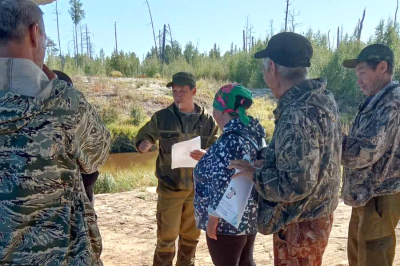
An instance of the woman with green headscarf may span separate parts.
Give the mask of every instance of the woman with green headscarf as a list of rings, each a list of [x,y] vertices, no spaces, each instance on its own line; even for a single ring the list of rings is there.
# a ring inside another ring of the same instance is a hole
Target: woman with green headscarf
[[[257,203],[254,199],[254,188],[248,201],[242,218],[238,227],[234,227],[216,214],[216,210],[235,172],[227,168],[230,160],[242,159],[246,154],[254,162],[257,158],[257,154],[266,133],[258,121],[247,115],[247,110],[253,103],[252,93],[242,85],[236,84],[227,84],[217,91],[213,104],[213,115],[218,125],[223,131],[221,136],[210,148],[205,155],[198,163],[194,171],[195,189],[195,215],[197,227],[207,232],[207,243],[213,262],[216,266],[250,266],[255,265],[253,257],[253,250],[255,238],[257,231]],[[226,195],[230,197],[235,196],[235,190]]]

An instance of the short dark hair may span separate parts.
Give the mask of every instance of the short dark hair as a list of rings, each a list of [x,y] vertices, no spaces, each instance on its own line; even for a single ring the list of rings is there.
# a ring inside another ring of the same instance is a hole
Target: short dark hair
[[[41,32],[44,33],[43,13],[39,7],[35,3],[30,0],[0,0],[0,44],[6,44],[10,40],[21,41],[24,37],[29,27],[37,23]]]
[[[376,70],[379,63],[383,61],[371,60],[367,60],[366,63],[368,67],[374,71]],[[387,63],[387,73],[391,75],[393,75],[393,66],[391,64]]]

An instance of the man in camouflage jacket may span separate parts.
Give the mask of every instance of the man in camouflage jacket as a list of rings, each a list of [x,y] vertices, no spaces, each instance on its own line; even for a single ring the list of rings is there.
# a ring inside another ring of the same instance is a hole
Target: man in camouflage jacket
[[[195,76],[190,73],[180,72],[173,75],[173,81],[167,84],[167,87],[172,87],[174,102],[168,107],[158,111],[152,116],[151,120],[142,127],[136,136],[135,143],[139,152],[147,152],[158,140],[160,148],[156,164],[156,175],[158,179],[157,226],[157,244],[153,262],[153,266],[171,266],[175,255],[175,242],[179,235],[177,266],[192,266],[195,262],[195,252],[200,234],[200,230],[196,228],[193,200],[194,199],[193,168],[181,168],[171,169],[171,156],[172,146],[176,143],[192,139],[201,136],[201,150],[191,152],[192,159],[199,160],[205,153],[205,149],[210,147],[217,139],[218,128],[216,122],[206,110],[192,101],[197,92]]]
[[[269,146],[262,150],[262,161],[258,170],[243,161],[234,161],[230,167],[243,171],[236,176],[246,176],[253,180],[259,196],[258,230],[264,234],[273,234],[275,265],[321,265],[323,254],[328,242],[333,220],[333,213],[338,204],[340,177],[341,130],[338,107],[331,92],[326,89],[326,81],[321,79],[311,80],[306,80],[312,54],[312,48],[310,42],[301,35],[286,32],[278,34],[272,37],[266,49],[255,54],[255,58],[263,58],[264,68],[264,79],[271,89],[275,97],[279,99],[277,108],[274,112],[275,118],[275,129],[273,137]]]
[[[398,81],[392,81],[394,61],[393,51],[387,46],[380,44],[374,44],[365,48],[356,59],[346,60],[343,65],[349,68],[355,68],[360,88],[367,97],[366,101],[361,105],[358,113],[350,129],[349,135],[344,137],[343,144],[342,163],[344,169],[342,195],[345,203],[353,207],[351,219],[349,226],[348,255],[350,266],[381,265],[385,266],[392,265],[395,254],[396,238],[395,229],[400,217],[400,114],[400,89]]]
[[[81,172],[92,173],[105,161],[110,145],[110,135],[91,105],[85,100],[84,95],[65,82],[55,79],[55,75],[43,64],[45,52],[45,32],[41,9],[29,0],[0,0],[0,232],[0,264],[9,265],[103,265],[100,259],[101,247],[101,240],[93,207],[90,203],[83,187]]]

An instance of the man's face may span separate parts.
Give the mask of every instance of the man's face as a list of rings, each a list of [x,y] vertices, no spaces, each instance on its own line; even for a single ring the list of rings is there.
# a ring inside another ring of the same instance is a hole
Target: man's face
[[[381,80],[382,80],[382,76],[378,69],[374,70],[370,67],[368,66],[366,62],[360,62],[356,67],[356,72],[358,79],[357,78],[357,83],[360,87],[363,93],[367,96],[371,96],[375,94],[379,90],[382,83]]]
[[[274,76],[271,70],[272,65],[268,69],[268,71],[264,66],[263,69],[263,77],[265,82],[271,90],[271,91],[276,99],[277,97],[278,99],[278,95],[276,94],[277,88],[277,80],[276,76]]]
[[[190,86],[186,85],[185,86],[179,85],[174,84],[172,87],[172,92],[175,104],[179,107],[179,104],[185,104],[193,102],[193,97],[195,96],[196,92],[196,88],[190,89]]]

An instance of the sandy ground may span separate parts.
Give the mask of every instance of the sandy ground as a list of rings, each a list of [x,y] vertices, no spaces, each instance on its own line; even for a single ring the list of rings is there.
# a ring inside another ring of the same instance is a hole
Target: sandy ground
[[[95,206],[99,220],[100,229],[103,239],[103,249],[102,260],[106,266],[120,266],[124,265],[135,266],[150,266],[151,264],[156,241],[156,221],[155,216],[157,195],[154,188],[148,188],[125,193],[96,195],[96,199]],[[347,240],[347,229],[351,212],[351,208],[341,203],[335,213],[334,224],[331,234],[328,246],[325,252],[323,266],[347,266],[346,244]],[[272,237],[258,234],[256,241],[254,254],[257,265],[273,265]],[[203,231],[196,256],[196,266],[202,266],[213,265],[209,255]],[[400,265],[400,255],[397,255],[393,265]],[[400,226],[395,230],[400,241]],[[396,251],[400,254],[400,245],[398,245]]]

